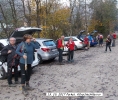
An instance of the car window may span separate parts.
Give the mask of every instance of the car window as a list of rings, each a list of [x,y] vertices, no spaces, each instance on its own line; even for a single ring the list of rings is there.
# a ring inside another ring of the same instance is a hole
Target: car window
[[[72,37],[73,41],[77,41],[77,39],[73,38]]]
[[[64,38],[64,41],[69,41],[70,38]]]
[[[53,40],[47,40],[49,41],[45,41],[42,43],[46,46],[56,46],[56,45]]]
[[[40,45],[38,46],[41,46],[39,42],[35,41]]]

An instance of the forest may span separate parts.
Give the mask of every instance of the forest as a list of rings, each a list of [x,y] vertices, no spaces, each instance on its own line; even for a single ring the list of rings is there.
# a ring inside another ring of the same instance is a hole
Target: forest
[[[62,3],[62,0],[0,0],[0,37],[3,38],[9,37],[12,31],[18,27],[22,27],[26,25],[28,27],[39,27],[43,29],[41,33],[40,32],[40,37],[47,38],[57,39],[58,38],[62,35],[67,36],[73,36],[78,35],[81,30],[85,30],[87,34],[88,33],[92,32],[94,30],[95,30],[100,33],[101,33],[105,36],[111,32],[116,31],[118,30],[118,7],[117,0],[65,0],[65,3]]]

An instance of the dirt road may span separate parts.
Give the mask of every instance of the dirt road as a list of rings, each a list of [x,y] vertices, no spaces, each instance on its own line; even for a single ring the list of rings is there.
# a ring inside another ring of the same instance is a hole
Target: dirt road
[[[46,62],[33,69],[33,74],[31,78],[31,83],[30,85],[36,89],[32,91],[30,91],[30,95],[28,97],[24,97],[21,93],[21,88],[19,84],[16,88],[3,87],[3,86],[8,84],[6,80],[0,80],[0,86],[1,84],[0,91],[0,100],[118,100],[118,46],[112,48],[112,52],[110,53],[111,52],[104,53],[105,47],[98,47],[90,48],[90,50],[89,51],[85,51],[81,50],[75,52],[75,54],[74,58],[75,62],[71,64],[69,64],[65,62],[65,65],[57,65],[57,59],[53,62]],[[46,92],[93,92],[91,93],[99,92],[103,93],[103,97],[69,97],[49,97],[45,96]],[[64,59],[66,59],[66,56],[64,56]],[[118,40],[117,42],[116,46],[118,44]]]

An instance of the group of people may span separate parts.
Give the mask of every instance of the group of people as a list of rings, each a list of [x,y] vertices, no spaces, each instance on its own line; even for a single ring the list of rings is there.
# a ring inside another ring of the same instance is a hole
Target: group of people
[[[73,62],[74,60],[73,61],[74,50],[75,44],[71,36],[69,40],[66,45],[64,41],[64,36],[61,36],[60,40],[59,38],[57,42],[57,46],[59,53],[59,63],[60,65],[64,65],[63,61],[62,63],[63,59],[63,53],[64,47],[67,47],[68,49],[68,56],[67,61],[69,62]],[[116,33],[114,32],[115,33],[110,33],[107,37],[106,41],[106,45],[105,52],[107,52],[107,49],[108,47],[111,52],[111,46],[115,47],[113,46],[115,46],[115,41],[117,37]],[[94,39],[90,36],[89,32],[85,37],[83,43],[85,50],[88,50],[90,47],[91,42],[94,42]],[[100,47],[103,47],[104,38],[102,34],[98,33],[98,36],[97,34],[96,38]]]
[[[13,37],[12,36],[9,40],[9,44],[2,49],[1,51],[1,55],[6,56],[7,56],[8,75],[8,83],[9,87],[16,87],[17,84],[21,84],[22,86],[22,92],[24,95],[28,95],[28,94],[27,90],[31,90],[34,88],[30,87],[29,83],[32,70],[31,66],[34,60],[34,55],[35,49],[37,49],[39,48],[39,44],[36,41],[31,35],[27,34],[25,36],[24,34],[23,40],[17,47],[16,43],[16,39]],[[71,36],[69,40],[65,45],[64,38],[64,36],[61,36],[61,38],[57,40],[57,48],[59,52],[59,65],[64,65],[63,60],[63,53],[64,47],[67,47],[68,49],[68,53],[67,62],[70,63],[74,61],[73,58],[74,54],[75,44]],[[109,47],[110,52],[111,50],[111,44],[112,42],[112,46],[116,46],[115,45],[116,34],[114,33],[108,35],[106,41],[106,47],[105,52],[107,52],[107,48]],[[90,47],[90,42],[93,41],[89,35],[88,33],[87,35],[84,39],[84,43],[88,50]],[[97,38],[99,42],[99,46],[103,46],[103,36],[102,34],[98,34]],[[19,82],[18,77],[18,65],[20,65],[21,73],[21,82]],[[12,82],[12,69],[14,68],[15,83]]]
[[[115,47],[115,41],[117,37],[116,33],[114,31],[113,33],[111,32],[107,37],[105,41],[106,41],[106,45],[105,52],[107,52],[107,49],[108,47],[111,53],[111,46],[114,47]],[[98,34],[96,38],[97,38],[99,45],[99,46],[103,47],[103,35],[102,34]]]
[[[64,36],[61,36],[61,38],[57,40],[57,46],[59,53],[59,63],[60,65],[64,65],[63,60],[63,53],[64,47],[67,47],[68,49],[68,58],[67,59],[68,63],[73,62],[73,58],[75,46],[75,44],[71,36],[69,40],[66,45],[64,41]]]
[[[35,37],[34,39],[31,35],[27,34],[25,36],[24,34],[23,40],[17,47],[16,43],[16,39],[13,37],[12,36],[9,40],[9,44],[2,49],[1,54],[1,55],[6,56],[7,56],[7,60],[8,72],[8,83],[9,87],[16,87],[17,84],[21,84],[22,86],[22,92],[24,95],[28,95],[28,91],[26,90],[30,90],[34,89],[30,87],[29,83],[32,70],[31,66],[34,60],[34,52],[35,52],[34,50],[39,48],[39,44],[36,42]],[[21,73],[21,82],[19,82],[18,77],[18,65],[20,65]],[[14,68],[15,83],[12,82],[12,69]]]

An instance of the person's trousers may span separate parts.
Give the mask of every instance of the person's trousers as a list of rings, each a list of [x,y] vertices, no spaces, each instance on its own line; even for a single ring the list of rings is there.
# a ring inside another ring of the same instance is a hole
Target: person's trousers
[[[68,61],[69,61],[73,60],[74,52],[74,50],[70,51],[69,49],[68,54]]]
[[[62,49],[58,49],[59,53],[59,62],[61,63],[63,60],[63,50]]]
[[[8,76],[7,81],[8,79],[8,84],[12,84],[12,70],[14,67],[14,80],[17,81],[18,81],[18,67],[12,66],[13,67],[9,66],[8,67]]]
[[[25,64],[20,63],[21,73],[21,84],[25,84],[25,83],[30,81],[30,79],[32,71],[31,64],[27,64],[27,70],[25,70]]]
[[[106,50],[104,51],[107,51],[108,46],[110,51],[111,51],[111,45],[107,45],[106,43]]]
[[[113,39],[112,45],[114,48],[115,44],[115,39]]]

